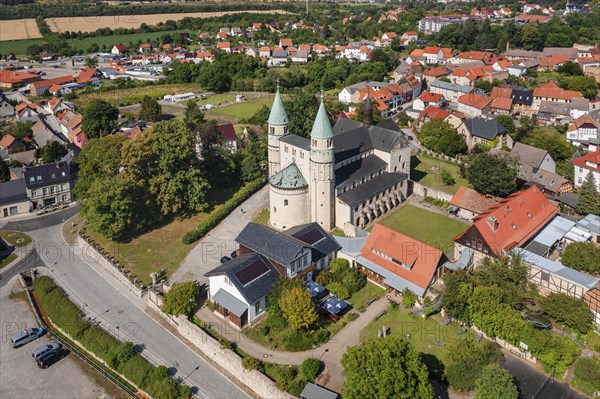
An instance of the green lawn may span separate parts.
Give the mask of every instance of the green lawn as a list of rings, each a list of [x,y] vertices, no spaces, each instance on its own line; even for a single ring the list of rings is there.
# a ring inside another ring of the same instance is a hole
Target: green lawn
[[[358,311],[363,308],[366,308],[368,301],[375,297],[379,298],[383,296],[385,292],[382,288],[374,284],[369,281],[368,280],[366,286],[361,289],[353,294],[347,301],[351,304],[354,310]]]
[[[205,105],[209,104],[216,105],[227,102],[235,102],[236,94],[230,93],[222,93],[218,94],[213,94],[209,95],[204,99],[195,101],[199,104]]]
[[[383,219],[380,223],[385,226],[416,239],[441,250],[448,255],[452,255],[454,246],[453,238],[467,229],[468,225],[459,221],[445,217],[443,215],[410,205],[405,205]]]
[[[40,38],[36,39],[13,40],[7,41],[0,41],[0,45],[3,53],[10,52],[14,53],[17,56],[25,56],[27,47],[34,45],[42,45],[44,41]]]
[[[243,102],[212,109],[207,112],[208,115],[214,114],[233,117],[240,119],[246,119],[251,117],[264,105],[270,107],[272,103],[270,96],[264,96],[257,99],[250,99]]]
[[[14,231],[2,230],[4,231],[0,231],[0,237],[10,245],[17,247],[22,247],[27,245],[31,243],[31,237],[23,233]]]
[[[395,309],[389,307],[386,314],[377,320],[370,323],[361,333],[361,341],[364,342],[369,339],[377,339],[379,330],[384,326],[389,329],[387,334],[390,336],[402,337],[412,344],[416,350],[424,354],[423,360],[433,375],[441,375],[440,370],[440,361],[442,365],[448,365],[449,361],[447,349],[448,345],[462,339],[468,339],[472,340],[476,337],[476,333],[470,329],[463,335],[456,334],[462,327],[456,323],[452,323],[445,327],[436,321],[436,319],[431,317],[426,319],[419,317],[413,317],[401,308]],[[432,342],[437,341],[444,343],[445,347],[439,346]],[[410,339],[406,336],[410,333]]]
[[[259,214],[258,214],[254,220],[254,223],[256,223],[264,225],[268,225],[269,221],[270,213],[269,209],[264,208]]]
[[[120,262],[147,286],[151,280],[148,274],[164,269],[168,277],[178,267],[187,254],[194,246],[184,244],[182,238],[187,232],[195,228],[208,217],[208,213],[216,206],[224,202],[232,196],[240,187],[236,185],[227,190],[209,192],[209,202],[210,206],[207,212],[197,214],[191,217],[178,217],[166,224],[132,239],[128,242],[118,243],[110,240],[99,234],[88,229],[87,234]]]
[[[3,258],[0,259],[0,269],[1,269],[6,266],[14,260],[17,256],[13,253],[12,253],[7,256]]]
[[[435,188],[453,194],[458,190],[458,187],[462,185],[469,186],[468,181],[460,176],[460,170],[459,165],[422,154],[420,154],[411,156],[411,180],[429,187]],[[448,170],[453,176],[456,182],[453,186],[448,186],[443,183],[441,177],[441,172],[444,170]]]
[[[188,92],[194,92],[201,93],[203,90],[199,84],[191,83],[186,84],[171,84],[155,85],[118,90],[104,91],[97,91],[79,95],[74,101],[79,107],[84,107],[90,103],[93,99],[101,99],[109,102],[117,106],[128,105],[141,102],[142,98],[147,95],[156,98],[161,98],[169,94],[180,94]]]

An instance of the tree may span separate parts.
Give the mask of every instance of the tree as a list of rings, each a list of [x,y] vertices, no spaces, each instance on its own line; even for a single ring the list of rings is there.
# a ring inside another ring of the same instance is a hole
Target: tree
[[[319,374],[322,370],[323,364],[319,359],[313,358],[306,358],[300,366],[300,370],[305,379],[309,381],[313,381]]]
[[[199,108],[196,102],[190,100],[186,102],[186,108],[184,116],[184,122],[186,127],[190,130],[194,132],[198,132],[201,124],[205,123],[205,119],[204,114]]]
[[[558,322],[583,334],[588,333],[593,327],[593,316],[588,306],[582,299],[573,297],[558,293],[552,293],[543,299],[543,311]]]
[[[565,77],[560,77],[558,81],[559,86],[565,89],[581,92],[585,98],[591,99],[595,98],[597,90],[597,84],[593,76],[567,76]]]
[[[484,286],[495,286],[499,287],[502,293],[500,300],[514,308],[520,307],[522,297],[527,290],[527,268],[519,255],[514,254],[500,259],[496,258],[485,258],[475,270],[475,278],[476,284]]]
[[[459,135],[454,127],[444,120],[439,119],[435,119],[423,124],[418,134],[419,139],[425,147],[439,153],[442,153],[449,156],[454,156],[461,153],[466,153],[467,149],[467,145],[463,137]]]
[[[589,172],[586,177],[584,181],[579,189],[579,196],[578,201],[576,207],[578,213],[582,214],[586,214],[591,213],[591,214],[600,215],[600,193],[598,192],[596,182],[593,173]]]
[[[506,197],[516,190],[516,183],[517,169],[512,161],[508,160],[507,158],[481,153],[474,158],[467,170],[467,176],[468,180],[477,191],[484,194],[489,194],[502,197]]]
[[[261,177],[262,173],[259,166],[259,162],[254,154],[248,151],[244,156],[240,164],[240,168],[242,180],[246,182],[252,181],[257,179]]]
[[[311,299],[309,291],[299,285],[297,285],[284,289],[281,293],[278,299],[278,303],[285,318],[292,329],[306,329],[316,322],[318,318],[315,308],[315,306]]]
[[[142,120],[153,122],[161,121],[162,110],[161,106],[156,100],[149,96],[144,96],[141,103],[141,108],[139,116]]]
[[[469,299],[473,292],[473,283],[469,275],[464,270],[460,270],[453,273],[448,273],[444,275],[445,290],[442,295],[442,301],[445,312],[451,317],[461,320],[462,322],[469,323],[471,319],[471,315],[469,303]]]
[[[471,340],[464,339],[451,344],[448,349],[448,353],[452,363],[446,368],[446,376],[450,385],[457,390],[464,392],[473,390],[476,386],[476,382],[484,366],[492,363],[502,356],[498,347],[494,344],[485,342],[481,345],[477,345]]]
[[[67,149],[65,145],[57,141],[51,141],[46,144],[41,150],[41,156],[44,163],[51,163],[59,160],[67,154]]]
[[[575,366],[574,377],[574,381],[577,386],[584,389],[588,392],[596,392],[600,391],[600,360],[592,357],[582,357],[577,362]]]
[[[201,291],[200,286],[194,281],[188,281],[190,282],[179,283],[175,283],[168,292],[165,293],[164,298],[164,302],[162,308],[163,312],[175,316],[182,314],[190,316],[196,305],[196,301]]]
[[[568,48],[572,46],[573,42],[569,36],[563,33],[552,32],[547,35],[545,43],[545,47],[561,47]]]
[[[524,136],[522,143],[546,150],[553,158],[556,161],[568,159],[572,156],[575,150],[571,144],[565,139],[565,135],[559,133],[556,129],[549,127],[542,127],[538,126]]]
[[[100,137],[101,132],[107,136],[112,132],[119,114],[117,107],[104,100],[94,99],[90,103],[83,111],[83,119],[81,127],[84,132],[86,132],[87,137],[91,139]]]
[[[568,245],[561,256],[561,263],[570,268],[591,273],[600,272],[600,250],[593,243],[589,242],[584,243],[578,242]]]
[[[511,138],[515,139],[517,135],[517,130],[514,123],[512,116],[508,115],[500,115],[496,117],[497,122],[501,124],[508,132]]]
[[[511,374],[505,370],[495,365],[491,364],[484,367],[477,381],[477,390],[475,399],[517,399],[519,395],[518,389]]]
[[[98,63],[98,62],[97,58],[93,57],[86,57],[85,62],[86,67],[90,68],[94,68],[97,67]]]
[[[2,182],[10,180],[10,170],[8,165],[2,160],[0,160],[0,182]]]
[[[315,93],[307,90],[294,90],[289,96],[287,100],[284,100],[284,105],[289,119],[289,123],[288,127],[290,132],[303,137],[309,137],[316,115],[319,105],[319,101],[315,95]]]
[[[24,122],[17,122],[14,126],[14,128],[12,132],[12,135],[16,138],[20,140],[24,140],[22,139],[26,137],[32,138],[32,130],[33,122],[31,121],[26,121]]]
[[[558,72],[563,75],[576,76],[581,76],[584,74],[582,69],[579,64],[576,63],[572,61],[567,61],[561,65],[557,68],[557,72]]]
[[[350,347],[342,357],[343,372],[346,378],[343,390],[343,397],[347,399],[382,398],[411,399],[426,399],[433,398],[433,389],[428,380],[428,372],[426,366],[421,362],[419,354],[410,343],[394,336],[384,339],[372,339],[362,345]]]

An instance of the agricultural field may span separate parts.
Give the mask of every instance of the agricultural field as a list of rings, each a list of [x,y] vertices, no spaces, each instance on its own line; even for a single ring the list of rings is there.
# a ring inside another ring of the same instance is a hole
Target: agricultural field
[[[16,20],[0,20],[0,37],[2,41],[42,38],[42,36],[37,26],[35,19],[20,19]],[[5,52],[3,43],[2,52]]]
[[[164,97],[166,95],[179,94],[189,92],[194,92],[199,93],[204,90],[197,84],[189,83],[191,84],[173,84],[155,85],[102,92],[101,91],[79,95],[74,102],[79,106],[84,107],[90,103],[93,99],[101,99],[109,102],[117,106],[129,105],[141,102],[142,98],[147,95],[157,99]]]
[[[93,37],[82,39],[71,40],[70,43],[75,49],[83,51],[85,54],[92,44],[97,44],[101,49],[104,44],[109,52],[114,44],[121,43],[128,47],[129,42],[135,43],[139,40],[145,42],[154,41],[160,38],[162,35],[167,34],[173,35],[180,32],[185,32],[185,30],[173,30],[169,31],[144,33],[139,33]]]
[[[0,41],[0,53],[13,53],[17,56],[25,56],[27,48],[32,45],[40,45],[40,46],[44,43],[42,38],[38,39],[15,40],[7,41]]]
[[[113,29],[120,28],[139,28],[142,23],[149,25],[154,25],[169,20],[179,20],[187,17],[196,18],[208,18],[240,13],[252,13],[259,14],[263,13],[276,14],[284,14],[288,12],[281,10],[246,10],[242,11],[204,12],[169,14],[147,14],[112,16],[65,17],[57,18],[50,18],[46,20],[52,31],[58,32],[69,31],[93,32],[100,28],[109,28]]]

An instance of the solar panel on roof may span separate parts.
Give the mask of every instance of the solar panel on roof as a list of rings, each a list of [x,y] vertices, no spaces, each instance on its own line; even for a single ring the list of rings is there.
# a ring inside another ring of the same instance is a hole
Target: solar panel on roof
[[[239,280],[242,285],[245,285],[266,273],[269,272],[269,268],[260,260],[257,260],[247,267],[235,273],[236,278]]]
[[[319,241],[325,237],[323,233],[317,229],[313,229],[299,237],[298,238],[298,239],[311,245]]]

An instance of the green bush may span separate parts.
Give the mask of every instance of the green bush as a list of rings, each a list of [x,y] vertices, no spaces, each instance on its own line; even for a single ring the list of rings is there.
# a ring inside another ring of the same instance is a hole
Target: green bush
[[[322,370],[323,364],[319,359],[313,358],[306,358],[299,367],[304,378],[309,381],[313,381],[320,373]]]
[[[402,302],[405,308],[409,309],[415,306],[415,304],[417,300],[417,295],[415,294],[411,291],[407,289],[404,289],[402,293]]]
[[[261,188],[262,188],[265,183],[262,178],[249,183],[234,194],[231,198],[211,212],[206,220],[203,221],[198,227],[184,235],[183,240],[184,244],[189,245],[200,239],[216,226],[236,208]]]
[[[55,284],[49,277],[44,276],[34,280],[34,288],[41,307],[54,324],[59,327],[69,335],[79,341],[84,348],[93,353],[141,389],[147,392],[155,399],[168,399],[173,398],[180,399],[189,398],[191,394],[189,387],[180,386],[168,374],[164,366],[156,368],[144,358],[137,354],[132,343],[119,341],[101,328],[92,326],[83,316],[79,310]]]
[[[307,382],[306,380],[301,378],[298,378],[289,383],[286,391],[295,397],[298,397],[302,391],[305,386]]]
[[[297,330],[290,330],[284,337],[284,346],[287,351],[297,352],[311,349],[314,341],[312,335],[309,331]]]
[[[253,357],[248,356],[243,358],[242,363],[244,369],[249,370],[257,370],[262,371],[263,369],[263,362]]]
[[[344,300],[349,298],[351,296],[350,295],[347,288],[340,282],[335,281],[331,283],[327,286],[327,287],[330,292],[335,295],[340,299]]]
[[[600,392],[600,360],[596,358],[583,357],[578,360],[575,366],[574,377],[575,385],[582,389],[588,393]]]

